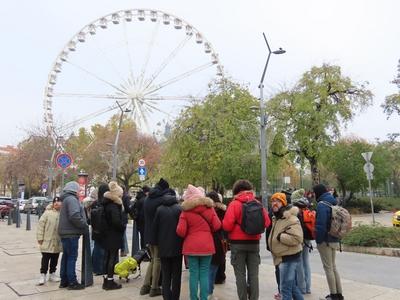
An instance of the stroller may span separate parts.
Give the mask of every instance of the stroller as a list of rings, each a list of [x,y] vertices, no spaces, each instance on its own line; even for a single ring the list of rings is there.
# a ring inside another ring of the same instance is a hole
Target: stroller
[[[125,278],[126,282],[129,282],[129,275],[138,273],[134,278],[135,279],[141,276],[141,270],[140,265],[142,261],[146,259],[150,260],[151,258],[150,253],[147,248],[143,248],[145,249],[141,249],[132,257],[128,257],[123,260],[115,265],[114,269],[114,273],[119,276],[119,279]]]

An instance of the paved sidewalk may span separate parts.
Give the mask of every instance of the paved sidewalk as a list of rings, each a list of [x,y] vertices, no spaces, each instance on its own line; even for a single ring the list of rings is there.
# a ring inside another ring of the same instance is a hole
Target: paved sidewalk
[[[106,292],[101,289],[102,277],[95,277],[95,284],[81,291],[60,290],[57,283],[47,283],[43,286],[37,286],[41,255],[36,245],[35,237],[36,233],[34,223],[31,231],[26,231],[24,225],[18,229],[14,225],[8,226],[6,222],[0,222],[0,299],[4,300],[21,299],[38,299],[43,300],[52,299],[68,299],[85,300],[94,299],[98,300],[107,299],[149,299],[149,296],[140,296],[139,291],[143,278],[133,279],[127,283],[123,282],[123,288],[119,290]],[[389,300],[400,299],[400,290],[383,287],[347,280],[343,280],[344,295],[346,300]],[[276,291],[276,287],[273,267],[269,265],[260,265],[260,299],[273,299],[273,295]],[[227,282],[222,285],[216,285],[215,296],[222,300],[230,300],[237,299],[233,270],[228,261],[227,266]],[[312,294],[305,296],[305,300],[316,300],[326,295],[328,290],[324,276],[317,274],[312,274]],[[181,300],[189,299],[188,284],[188,271],[184,270],[182,278]],[[142,263],[142,268],[145,273],[146,263]],[[80,258],[78,258],[78,270],[80,270]],[[153,299],[162,299],[162,297],[156,297]]]

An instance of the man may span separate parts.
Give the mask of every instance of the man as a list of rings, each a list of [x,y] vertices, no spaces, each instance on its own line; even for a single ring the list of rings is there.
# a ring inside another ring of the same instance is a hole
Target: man
[[[234,183],[233,190],[234,198],[228,207],[223,220],[223,228],[228,234],[231,250],[231,263],[234,269],[238,298],[240,300],[255,300],[259,299],[259,266],[260,262],[259,249],[259,241],[262,234],[257,234],[251,235],[246,233],[241,229],[243,204],[255,200],[253,185],[247,180],[239,180]],[[263,207],[264,228],[268,227],[270,223],[270,219],[266,210]],[[248,273],[246,279],[246,267]],[[249,291],[247,285],[249,285]]]
[[[326,276],[330,292],[325,299],[330,300],[343,300],[341,281],[337,270],[335,261],[336,251],[339,247],[339,239],[330,235],[329,236],[330,222],[332,214],[330,205],[337,205],[337,201],[323,184],[317,184],[313,189],[317,203],[316,226],[316,240],[317,246]]]
[[[149,193],[150,189],[146,184],[136,195],[136,199],[133,205],[133,217],[137,225],[137,229],[140,235],[140,248],[143,249],[145,248],[145,240],[144,235],[145,227],[144,206],[144,202]]]
[[[84,210],[80,203],[77,195],[79,190],[79,183],[72,181],[66,184],[63,190],[63,193],[60,198],[61,198],[63,204],[60,213],[58,232],[60,236],[63,249],[60,274],[61,278],[60,288],[67,288],[71,290],[77,290],[84,289],[84,285],[78,283],[75,270],[76,261],[78,256],[78,249],[79,237],[86,232],[88,232],[88,227]]]
[[[268,238],[268,245],[272,253],[274,265],[279,267],[279,286],[282,300],[289,300],[293,299],[300,300],[304,299],[302,294],[296,283],[296,270],[300,264],[303,239],[303,233],[299,219],[296,217],[299,211],[298,207],[292,206],[287,206],[286,194],[282,193],[276,193],[271,196],[271,203],[273,215],[272,227],[271,232]]]
[[[154,188],[151,189],[148,196],[144,202],[144,206],[145,228],[144,232],[146,245],[148,244],[152,259],[149,264],[146,273],[145,279],[143,285],[140,290],[140,295],[149,294],[150,298],[161,295],[161,290],[159,282],[161,266],[158,247],[156,244],[156,236],[153,230],[153,223],[157,209],[162,203],[164,198],[170,191],[168,182],[162,178],[161,178]]]

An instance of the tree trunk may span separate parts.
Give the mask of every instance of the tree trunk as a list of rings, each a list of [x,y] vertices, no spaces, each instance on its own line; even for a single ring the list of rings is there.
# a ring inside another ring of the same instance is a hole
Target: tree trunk
[[[317,159],[315,157],[310,159],[309,160],[311,172],[312,182],[313,186],[314,186],[320,183],[320,175],[317,163]]]

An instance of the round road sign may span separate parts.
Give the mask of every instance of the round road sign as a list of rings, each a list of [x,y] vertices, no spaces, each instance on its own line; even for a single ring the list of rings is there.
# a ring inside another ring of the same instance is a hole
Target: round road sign
[[[57,166],[63,169],[67,169],[72,163],[72,156],[67,153],[59,153],[56,158],[56,162]]]
[[[138,162],[138,163],[140,167],[144,167],[146,163],[144,159],[140,159]]]

